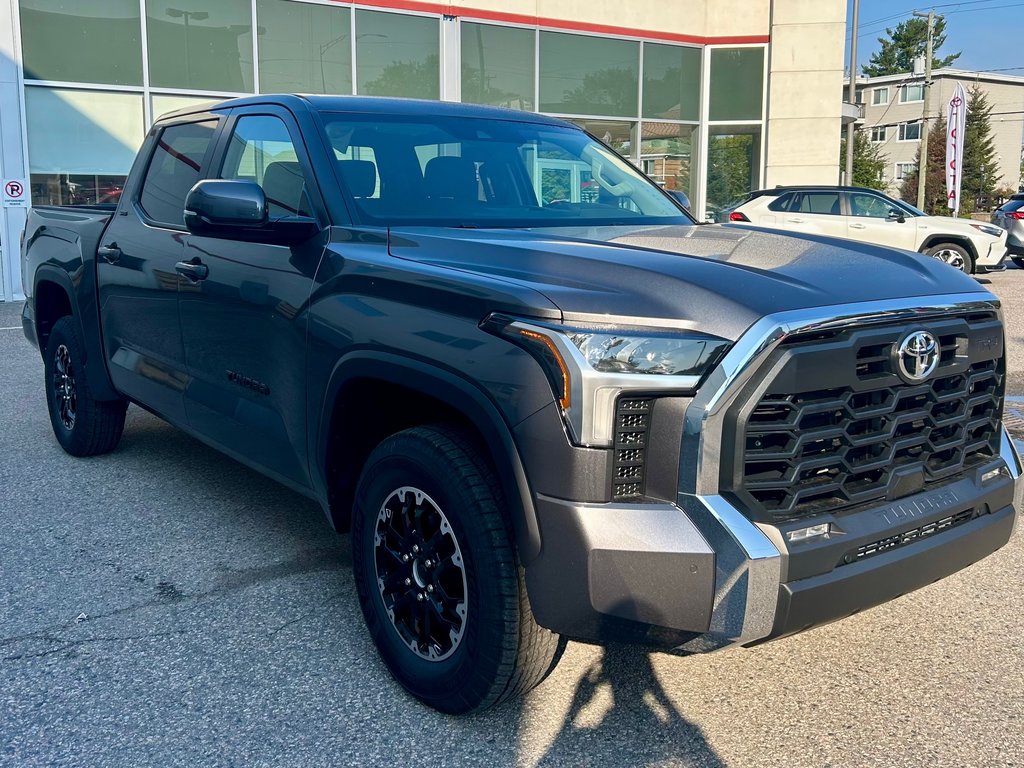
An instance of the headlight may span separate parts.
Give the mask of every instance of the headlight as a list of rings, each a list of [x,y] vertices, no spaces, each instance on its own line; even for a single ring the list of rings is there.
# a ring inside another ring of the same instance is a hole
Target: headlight
[[[615,401],[621,393],[630,391],[693,394],[706,375],[717,365],[729,348],[730,342],[720,338],[694,332],[659,329],[547,325],[493,314],[481,324],[485,330],[508,339],[530,353],[544,369],[575,442],[587,446],[611,446],[613,438]]]
[[[977,230],[994,237],[999,237],[1003,234],[1004,230],[996,226],[986,224],[970,223],[970,225]]]

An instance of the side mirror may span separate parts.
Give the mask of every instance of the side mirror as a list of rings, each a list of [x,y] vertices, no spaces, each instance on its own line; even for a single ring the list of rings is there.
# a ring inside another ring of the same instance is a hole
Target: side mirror
[[[905,223],[906,219],[903,212],[894,208],[890,208],[887,217],[890,220],[894,220],[898,223]]]
[[[184,221],[187,228],[195,234],[207,235],[230,234],[229,230],[241,228],[251,229],[265,226],[268,221],[266,198],[262,186],[250,181],[205,179],[195,184],[186,197],[184,209]]]
[[[690,211],[690,201],[686,193],[680,190],[666,190],[667,194],[671,197],[688,212]]]
[[[265,191],[259,184],[251,181],[205,179],[193,186],[185,199],[184,222],[189,231],[197,235],[285,245],[298,244],[314,236],[321,230],[316,219],[306,216],[286,216],[269,220]]]

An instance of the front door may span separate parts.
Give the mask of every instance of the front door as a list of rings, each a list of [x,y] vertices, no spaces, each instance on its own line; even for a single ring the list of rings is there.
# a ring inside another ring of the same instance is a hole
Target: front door
[[[145,164],[145,172],[132,184],[102,238],[97,259],[97,279],[103,323],[104,350],[112,381],[119,391],[175,423],[181,424],[186,420],[183,394],[187,379],[177,303],[178,275],[174,266],[182,259],[186,231],[183,222],[184,198],[199,178],[206,158],[211,156],[218,118],[207,114],[204,119],[167,125],[148,140],[138,162]]]
[[[189,419],[194,429],[229,452],[297,486],[310,485],[306,457],[306,363],[307,305],[324,244],[319,236],[295,247],[201,236],[189,234],[185,247],[185,260],[206,266],[205,278],[183,277],[179,292],[181,323],[189,381],[185,396]],[[215,162],[215,178],[254,180],[264,188],[270,217],[312,216],[326,222],[297,129],[285,110],[263,109],[271,114],[238,113],[225,131],[230,136]]]
[[[857,240],[907,250],[915,250],[917,234],[915,218],[904,216],[902,222],[899,217],[890,215],[896,206],[881,196],[866,192],[851,192],[848,196],[850,209],[849,226],[849,238]]]

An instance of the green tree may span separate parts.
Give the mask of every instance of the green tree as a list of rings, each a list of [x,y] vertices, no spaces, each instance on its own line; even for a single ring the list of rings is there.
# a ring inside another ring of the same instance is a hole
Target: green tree
[[[914,17],[901,22],[894,28],[886,28],[886,37],[877,38],[881,46],[880,50],[872,54],[868,64],[862,67],[863,74],[871,77],[906,73],[912,71],[914,59],[925,55],[927,48],[927,19]],[[933,69],[947,67],[960,57],[961,51],[938,59],[936,54],[945,42],[945,20],[941,17],[937,17],[933,35]]]
[[[945,185],[945,144],[942,139],[946,130],[946,121],[944,117],[931,121],[928,148],[928,159],[925,180],[925,197],[923,210],[930,215],[949,216],[951,212],[947,205]],[[918,167],[905,177],[900,190],[901,197],[912,204],[917,205],[918,171],[920,167],[920,147],[914,157]],[[970,200],[962,198],[961,214],[971,213],[967,210]]]
[[[991,108],[985,92],[976,84],[969,89],[964,136],[964,149],[962,171],[961,205],[969,201],[974,202],[974,210],[986,210],[990,205],[997,186],[999,172],[991,125]]]
[[[708,152],[707,195],[708,211],[715,212],[752,190],[754,181],[755,163],[755,136],[742,134],[714,135],[709,137]]]
[[[881,190],[886,189],[886,184],[883,179],[883,173],[888,163],[888,156],[881,152],[881,147],[871,142],[865,132],[859,130],[855,132],[853,151],[853,178],[847,184]],[[840,154],[845,168],[846,148],[846,139],[842,138],[841,143]]]
[[[435,54],[431,54],[423,62],[393,62],[385,66],[378,77],[359,86],[360,92],[367,95],[382,96],[413,97],[427,99],[439,99],[439,57]]]

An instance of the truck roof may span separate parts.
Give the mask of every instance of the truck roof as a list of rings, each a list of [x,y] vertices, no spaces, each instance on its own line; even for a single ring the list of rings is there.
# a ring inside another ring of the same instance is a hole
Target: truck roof
[[[572,124],[564,120],[540,114],[507,108],[452,102],[418,99],[365,96],[346,96],[303,94],[263,94],[202,103],[163,114],[159,120],[191,114],[251,105],[271,104],[283,106],[292,110],[303,109],[326,112],[354,112],[401,115],[446,116],[469,118],[497,119],[565,126]]]

